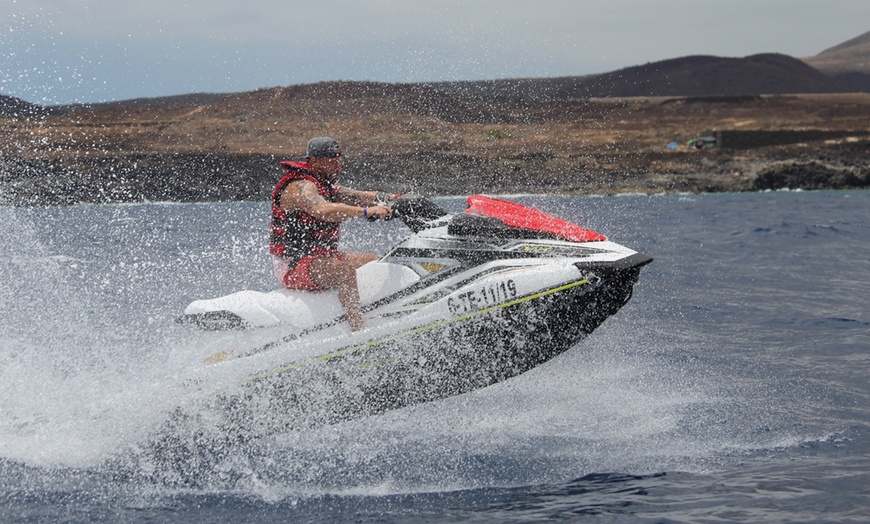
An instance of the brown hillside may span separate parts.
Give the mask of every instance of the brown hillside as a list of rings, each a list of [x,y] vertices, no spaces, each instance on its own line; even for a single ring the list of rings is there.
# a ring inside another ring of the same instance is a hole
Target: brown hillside
[[[870,184],[867,156],[870,131],[870,94],[691,97],[589,98],[541,101],[497,99],[483,100],[454,96],[433,86],[338,82],[244,92],[203,105],[137,105],[82,108],[64,115],[0,120],[0,188],[0,200],[19,204],[164,200],[266,200],[279,173],[278,160],[300,156],[309,137],[328,134],[340,138],[347,154],[347,181],[350,186],[402,190],[413,189],[426,194],[511,193],[587,193],[750,190],[783,187],[864,187]],[[721,139],[720,147],[701,150],[685,147],[688,139],[712,133]],[[678,143],[676,150],[665,147],[671,140]]]
[[[802,59],[806,63],[829,76],[833,79],[845,85],[852,91],[870,92],[870,31],[824,51],[815,56]]]
[[[266,89],[240,94],[207,106],[203,114],[221,118],[270,118],[278,115],[288,118],[299,118],[314,122],[352,115],[363,119],[378,115],[408,114],[423,117],[430,117],[449,122],[483,122],[499,119],[492,114],[500,112],[493,101],[482,99],[472,100],[454,96],[430,84],[395,84],[372,82],[321,82],[321,83]]]
[[[863,47],[870,43],[870,31],[832,47],[821,52],[820,55],[830,55],[842,51],[859,47]]]

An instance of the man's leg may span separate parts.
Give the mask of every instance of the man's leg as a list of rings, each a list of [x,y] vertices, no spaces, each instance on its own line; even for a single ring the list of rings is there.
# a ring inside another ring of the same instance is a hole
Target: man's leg
[[[379,259],[381,257],[378,255],[366,253],[350,252],[344,254],[345,260],[349,262],[356,268],[358,268],[368,263]]]
[[[352,330],[356,331],[363,328],[363,319],[360,310],[360,301],[356,273],[356,269],[366,263],[378,259],[378,255],[373,255],[358,253],[346,253],[345,260],[333,259],[315,259],[311,262],[309,273],[311,280],[321,288],[338,289],[339,298]]]

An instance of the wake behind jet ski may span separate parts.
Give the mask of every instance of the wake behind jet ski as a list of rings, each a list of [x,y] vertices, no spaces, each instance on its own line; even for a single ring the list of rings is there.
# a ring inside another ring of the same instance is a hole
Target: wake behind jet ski
[[[224,412],[222,426],[247,434],[261,435],[288,429],[333,423],[467,392],[513,377],[549,360],[575,345],[628,302],[641,268],[652,258],[607,240],[605,236],[511,201],[476,195],[469,198],[465,213],[449,214],[429,200],[411,195],[394,201],[393,211],[413,232],[378,261],[359,268],[365,329],[351,333],[334,292],[244,292],[190,304],[181,320],[208,329],[271,326],[284,330],[283,337],[262,346],[221,352],[207,358],[203,371],[211,383],[225,384],[216,396]]]

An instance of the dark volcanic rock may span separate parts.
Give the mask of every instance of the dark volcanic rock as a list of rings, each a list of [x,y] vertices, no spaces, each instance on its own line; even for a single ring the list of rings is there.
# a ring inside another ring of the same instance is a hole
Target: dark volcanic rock
[[[756,176],[753,185],[756,190],[793,189],[848,189],[861,188],[870,186],[870,169],[850,168],[846,167],[838,168],[816,161],[792,161],[766,167]]]
[[[13,157],[0,159],[0,178],[5,190],[0,196],[5,202],[20,205],[40,205],[158,201],[192,202],[198,201],[257,200],[268,194],[276,179],[277,167],[275,158],[270,155],[247,155],[173,154],[169,155],[134,155],[119,157],[43,159],[22,159]]]

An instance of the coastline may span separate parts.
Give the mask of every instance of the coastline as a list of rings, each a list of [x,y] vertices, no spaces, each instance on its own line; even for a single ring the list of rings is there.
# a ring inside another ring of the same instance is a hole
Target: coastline
[[[0,204],[35,205],[163,201],[196,202],[267,200],[280,174],[279,161],[297,159],[309,137],[329,135],[339,138],[345,153],[345,186],[399,192],[412,190],[430,196],[482,193],[579,194],[746,192],[781,189],[854,189],[870,187],[870,94],[602,99],[575,99],[541,102],[500,100],[489,105],[484,115],[465,115],[460,99],[433,116],[429,106],[384,105],[382,98],[342,98],[335,93],[323,100],[280,89],[242,94],[201,106],[121,105],[41,117],[0,120],[0,138],[5,146],[0,158]]]
[[[412,191],[430,196],[466,195],[475,193],[506,194],[607,195],[628,194],[747,192],[778,190],[862,189],[870,187],[870,170],[865,153],[870,150],[870,141],[863,139],[818,149],[800,145],[769,148],[750,157],[723,150],[680,153],[635,154],[612,160],[612,167],[590,169],[590,158],[570,159],[543,156],[524,158],[482,158],[451,154],[369,155],[348,157],[343,184],[351,187],[402,192]],[[280,176],[279,155],[172,154],[168,155],[136,155],[101,158],[82,157],[43,159],[0,158],[0,204],[21,206],[90,203],[266,201]],[[669,162],[668,171],[652,171],[650,167],[663,159]]]

